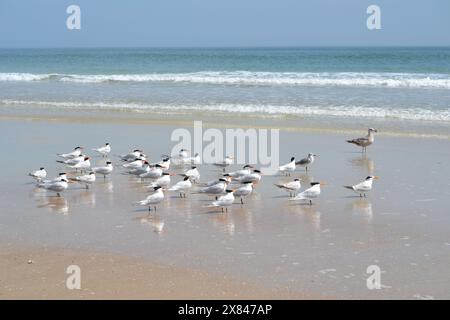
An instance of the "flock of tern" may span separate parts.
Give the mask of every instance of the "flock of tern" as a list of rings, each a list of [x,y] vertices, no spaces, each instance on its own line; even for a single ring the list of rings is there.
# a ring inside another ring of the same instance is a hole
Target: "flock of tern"
[[[262,172],[249,164],[236,171],[226,173],[226,168],[233,164],[233,157],[229,156],[213,165],[223,170],[222,177],[205,183],[200,183],[200,172],[197,166],[201,163],[200,154],[189,156],[189,150],[181,149],[176,157],[164,156],[160,161],[153,163],[149,162],[147,157],[142,150],[136,149],[129,153],[118,156],[121,162],[119,166],[128,174],[151,181],[148,187],[153,190],[146,198],[135,203],[156,211],[156,206],[163,201],[165,192],[177,192],[181,198],[186,198],[186,194],[206,194],[216,197],[207,207],[217,207],[224,211],[238,199],[243,206],[243,198],[251,194],[255,186],[261,181]],[[56,161],[81,174],[70,177],[65,173],[61,173],[53,179],[47,179],[47,171],[43,167],[28,174],[37,181],[36,187],[55,192],[58,196],[68,188],[69,183],[80,183],[87,188],[96,181],[96,176],[100,176],[104,179],[114,171],[113,163],[108,158],[111,152],[111,145],[107,142],[103,147],[91,149],[107,159],[105,166],[92,167],[89,156],[83,154],[84,148],[79,146],[69,153],[57,154],[59,159]],[[275,186],[289,193],[290,201],[307,201],[311,206],[313,200],[320,196],[323,182],[311,182],[310,187],[301,192],[301,179],[296,178],[291,181],[284,183],[276,183]],[[303,167],[307,171],[313,164],[318,155],[310,153],[304,158],[297,161],[293,156],[289,162],[279,167],[279,172],[288,176],[299,167]],[[364,197],[372,190],[373,181],[379,178],[375,176],[368,176],[361,182],[355,185],[343,186]],[[374,134],[378,130],[370,128],[367,136],[346,141],[361,147],[363,151],[374,142]],[[171,165],[182,169],[181,180],[171,186],[171,177],[177,175],[169,172]]]

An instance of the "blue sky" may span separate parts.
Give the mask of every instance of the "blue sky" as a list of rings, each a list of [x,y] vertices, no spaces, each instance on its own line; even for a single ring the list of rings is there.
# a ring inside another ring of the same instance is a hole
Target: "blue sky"
[[[314,0],[157,0],[44,0],[36,1],[14,0],[0,0],[0,47],[181,47],[276,46],[450,46],[450,0]],[[371,4],[380,5],[382,30],[369,31],[366,27],[366,7]],[[81,30],[69,31],[66,27],[66,7],[75,3],[81,7]]]

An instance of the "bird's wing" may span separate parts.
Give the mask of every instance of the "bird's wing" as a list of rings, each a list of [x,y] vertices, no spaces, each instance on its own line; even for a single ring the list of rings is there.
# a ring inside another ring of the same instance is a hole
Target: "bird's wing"
[[[352,140],[348,140],[349,143],[353,143],[359,145],[364,144],[362,143],[367,143],[369,141],[368,138],[364,137],[360,137],[362,138],[357,138]]]

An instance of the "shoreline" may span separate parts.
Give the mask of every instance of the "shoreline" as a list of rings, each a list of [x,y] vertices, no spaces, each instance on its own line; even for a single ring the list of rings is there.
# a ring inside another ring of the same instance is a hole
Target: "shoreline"
[[[148,124],[171,126],[177,125],[191,127],[194,121],[202,121],[205,128],[211,127],[215,128],[272,129],[278,129],[289,132],[295,132],[327,134],[357,135],[366,134],[367,127],[358,124],[348,125],[344,123],[340,123],[340,119],[322,119],[315,118],[311,119],[307,117],[294,119],[282,119],[275,117],[249,117],[243,114],[241,119],[221,113],[221,119],[227,122],[218,122],[216,118],[208,114],[194,113],[188,115],[184,114],[151,112],[145,113],[112,111],[108,110],[88,111],[58,110],[51,114],[33,114],[31,110],[28,114],[13,112],[5,115],[0,107],[0,121],[19,121],[71,123],[109,123],[131,125],[150,125]],[[387,126],[380,130],[380,119],[371,122],[370,119],[358,119],[365,121],[368,128],[374,122],[379,130],[378,136],[429,139],[450,140],[450,130],[442,123],[436,124],[431,121],[421,121],[426,127],[412,127],[422,132],[407,132]],[[395,122],[406,124],[418,124],[411,120],[395,120]],[[444,128],[443,132],[440,127],[437,132],[429,133],[428,129],[433,129],[435,125]]]

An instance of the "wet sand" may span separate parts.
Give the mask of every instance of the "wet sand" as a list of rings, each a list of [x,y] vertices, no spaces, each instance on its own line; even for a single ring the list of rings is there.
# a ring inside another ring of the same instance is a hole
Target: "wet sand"
[[[1,244],[0,249],[0,299],[281,299],[285,298],[308,299],[312,298],[298,292],[291,292],[279,290],[270,290],[244,281],[240,282],[221,275],[168,265],[160,265],[141,259],[135,259],[122,255],[86,250],[61,249],[44,247],[34,247],[9,244]],[[68,289],[65,282],[69,276],[65,270],[72,265],[80,266],[81,274],[80,289]]]
[[[212,198],[193,194],[182,200],[175,194],[168,194],[157,212],[149,215],[146,209],[133,206],[133,202],[145,198],[147,191],[140,180],[122,174],[120,169],[105,180],[99,179],[89,191],[74,184],[59,198],[36,189],[25,174],[38,166],[47,167],[51,177],[63,169],[55,160],[55,154],[81,144],[89,149],[110,141],[115,154],[125,153],[134,147],[142,147],[153,161],[171,150],[170,135],[176,127],[190,128],[188,123],[104,121],[93,118],[88,121],[61,121],[13,119],[2,119],[1,150],[9,150],[0,160],[1,166],[7,169],[0,184],[0,241],[11,244],[9,254],[2,255],[0,263],[7,267],[6,283],[16,294],[2,292],[9,298],[21,297],[19,288],[27,286],[8,274],[27,269],[26,248],[32,244],[39,253],[42,247],[55,248],[43,255],[49,267],[63,270],[73,251],[80,261],[97,261],[86,268],[109,269],[94,257],[113,255],[115,267],[109,270],[120,275],[117,286],[103,287],[101,278],[85,291],[77,293],[79,298],[107,297],[122,298],[198,298],[204,292],[213,292],[217,282],[225,295],[218,294],[210,298],[232,297],[238,291],[243,297],[279,297],[278,292],[284,292],[288,298],[317,297],[384,299],[441,299],[450,298],[450,217],[448,213],[450,189],[448,160],[450,156],[450,141],[442,136],[438,139],[380,133],[365,156],[356,147],[346,144],[345,139],[355,137],[355,133],[337,130],[297,131],[280,128],[280,162],[286,162],[293,154],[301,158],[311,151],[320,155],[310,172],[299,170],[290,177],[301,177],[304,181],[323,180],[329,183],[313,206],[291,203],[284,192],[277,190],[272,184],[288,179],[281,176],[266,176],[243,206],[237,203],[225,214],[204,207]],[[177,278],[185,270],[191,270],[193,275],[179,280],[188,288],[177,293],[161,283],[161,296],[142,287],[118,292],[130,272],[143,265],[162,274],[163,279]],[[369,198],[361,199],[341,186],[359,181],[369,174],[381,176]],[[65,275],[57,287],[42,289],[43,281],[29,280],[34,291],[43,293],[31,298],[58,297],[63,288]],[[366,286],[368,265],[378,265],[381,269],[382,290],[369,290]],[[207,181],[220,175],[211,165],[200,165],[201,181]],[[258,285],[264,294],[257,296],[257,290],[242,291],[242,282]],[[194,287],[197,274],[210,276],[204,286]],[[22,262],[13,263],[15,248]],[[176,270],[167,272],[163,266],[170,266]],[[98,164],[105,160],[97,157],[93,161]],[[226,283],[237,283],[227,290]]]

